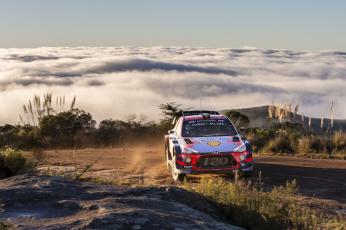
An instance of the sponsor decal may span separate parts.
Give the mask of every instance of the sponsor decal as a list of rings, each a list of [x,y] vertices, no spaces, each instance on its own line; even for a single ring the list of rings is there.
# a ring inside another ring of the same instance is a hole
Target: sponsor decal
[[[214,147],[216,147],[221,145],[221,142],[219,141],[211,141],[207,142],[208,145]]]

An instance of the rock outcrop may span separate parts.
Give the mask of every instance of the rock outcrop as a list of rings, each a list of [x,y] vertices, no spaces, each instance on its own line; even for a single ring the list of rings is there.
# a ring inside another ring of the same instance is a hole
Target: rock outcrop
[[[28,175],[21,175],[0,181],[0,219],[2,226],[6,225],[24,229],[35,229],[39,228],[50,229],[178,229],[241,229],[226,223],[222,213],[218,209],[216,205],[199,195],[174,187],[135,188],[95,184],[87,182],[80,182],[59,177]]]

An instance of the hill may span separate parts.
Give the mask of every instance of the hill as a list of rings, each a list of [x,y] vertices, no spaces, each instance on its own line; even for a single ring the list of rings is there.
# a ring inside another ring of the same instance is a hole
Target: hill
[[[269,118],[268,114],[269,106],[258,106],[260,107],[255,107],[236,109],[226,109],[219,112],[224,113],[230,110],[237,111],[247,116],[250,120],[249,127],[254,127],[265,128],[270,127],[273,121]],[[311,130],[316,132],[327,131],[327,126],[331,123],[330,119],[323,119],[323,129],[321,129],[321,118],[311,118]],[[288,118],[286,119],[288,122],[295,123],[303,124],[305,127],[309,127],[309,117],[300,115],[301,114],[295,114],[291,112],[288,112]],[[346,119],[334,119],[333,123],[333,130],[341,130],[346,131]]]

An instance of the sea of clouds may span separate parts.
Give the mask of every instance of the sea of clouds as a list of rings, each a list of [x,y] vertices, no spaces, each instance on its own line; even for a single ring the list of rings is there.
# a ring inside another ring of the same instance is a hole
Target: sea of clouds
[[[307,115],[316,117],[327,116],[331,100],[335,102],[335,118],[346,118],[346,52],[325,51],[319,52],[257,49],[253,48],[231,49],[227,48],[217,49],[207,48],[161,47],[142,48],[134,47],[114,47],[100,48],[81,47],[73,48],[0,49],[0,124],[18,122],[22,107],[33,95],[51,92],[56,96],[77,97],[77,106],[92,113],[97,120],[108,118],[125,118],[130,114],[145,114],[148,120],[157,120],[161,114],[157,108],[159,104],[174,101],[185,106],[199,109],[201,100],[203,109],[224,109],[250,107],[275,103],[301,103],[301,112]]]

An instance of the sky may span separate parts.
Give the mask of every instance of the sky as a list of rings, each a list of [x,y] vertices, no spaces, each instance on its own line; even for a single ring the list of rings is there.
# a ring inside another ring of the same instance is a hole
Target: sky
[[[248,46],[262,48],[300,50],[331,50],[346,51],[346,0],[292,0],[288,1],[268,0],[258,1],[240,0],[176,0],[172,1],[160,0],[147,0],[143,1],[127,0],[120,1],[112,0],[0,0],[0,48],[27,48],[47,46],[59,47],[68,46],[159,46],[216,47],[229,47],[236,48]]]
[[[258,106],[274,103],[278,105],[300,103],[300,112],[313,117],[327,117],[331,101],[335,104],[333,113],[335,118],[346,119],[346,0],[291,0],[287,1],[271,0],[170,0],[10,0],[0,0],[0,124],[18,122],[23,104],[35,95],[50,93],[58,97],[77,98],[77,106],[92,113],[97,120],[112,118],[125,119],[129,114],[146,115],[150,121],[160,119],[159,104],[174,101],[187,107],[199,108],[202,99],[204,108],[217,110]]]

